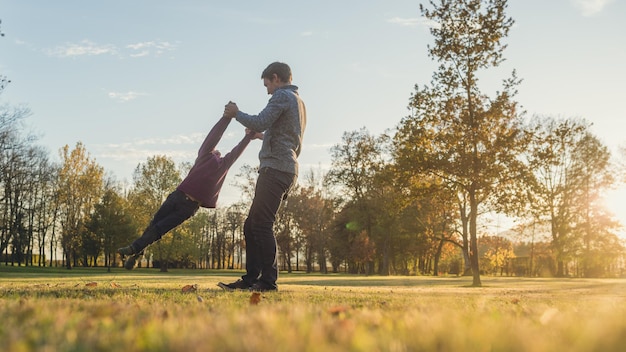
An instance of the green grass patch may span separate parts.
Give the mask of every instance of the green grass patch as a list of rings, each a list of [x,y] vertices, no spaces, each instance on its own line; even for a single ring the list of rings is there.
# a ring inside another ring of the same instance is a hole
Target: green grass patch
[[[626,279],[542,279],[483,277],[483,287],[471,288],[471,277],[395,277],[305,274],[281,274],[278,292],[264,293],[256,305],[250,292],[224,292],[215,285],[220,281],[231,282],[242,274],[236,271],[178,270],[162,273],[154,269],[139,269],[132,271],[116,268],[107,273],[107,268],[61,268],[9,267],[0,265],[0,345],[8,351],[367,351],[622,351],[626,343]],[[196,291],[182,292],[186,285],[195,285]]]

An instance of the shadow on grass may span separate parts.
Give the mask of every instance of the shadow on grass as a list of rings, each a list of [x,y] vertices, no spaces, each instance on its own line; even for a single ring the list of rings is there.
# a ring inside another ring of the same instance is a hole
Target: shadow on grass
[[[326,274],[297,272],[290,273],[280,272],[278,284],[282,287],[293,285],[328,287],[399,287],[410,288],[449,287],[474,289],[487,288],[521,288],[533,290],[545,290],[605,288],[622,292],[626,290],[626,279],[542,278],[481,276],[482,286],[478,287],[472,286],[472,276],[368,276],[339,273]],[[183,284],[189,282],[212,288],[220,281],[229,282],[237,279],[245,272],[241,270],[187,269],[171,269],[164,273],[157,268],[140,268],[130,271],[120,268],[111,268],[110,273],[106,267],[79,267],[68,269],[61,267],[7,266],[0,264],[0,284],[10,284],[29,283],[33,285],[57,284],[62,279],[66,288],[79,283],[83,285],[89,281],[98,281],[102,286],[114,281],[130,289],[135,285],[145,286]]]
[[[126,276],[130,275],[147,276],[161,275],[162,276],[228,276],[241,276],[244,271],[238,270],[193,269],[170,269],[164,273],[158,268],[136,268],[133,270],[127,270],[121,267],[111,267],[110,270],[106,267],[75,267],[68,269],[65,267],[49,267],[27,266],[13,266],[0,264],[0,273],[2,277],[29,278],[53,278],[74,277],[109,276],[113,275]]]
[[[429,286],[457,286],[471,284],[471,277],[407,277],[353,276],[344,275],[333,277],[314,277],[294,275],[284,275],[279,278],[280,283],[286,285],[293,284],[300,285],[323,286],[330,286],[334,287],[341,286],[364,287],[370,286],[374,287],[378,286],[391,287],[406,287]]]

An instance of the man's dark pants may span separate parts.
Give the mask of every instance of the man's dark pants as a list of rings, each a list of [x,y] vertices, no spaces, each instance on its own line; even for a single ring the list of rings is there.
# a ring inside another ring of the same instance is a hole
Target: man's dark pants
[[[255,196],[247,218],[244,224],[244,235],[246,243],[246,274],[241,278],[250,285],[258,281],[261,286],[268,289],[276,288],[276,282],[278,278],[277,253],[277,245],[273,229],[277,213],[282,201],[296,181],[297,175],[280,171],[272,168],[265,167],[260,169],[255,191]]]

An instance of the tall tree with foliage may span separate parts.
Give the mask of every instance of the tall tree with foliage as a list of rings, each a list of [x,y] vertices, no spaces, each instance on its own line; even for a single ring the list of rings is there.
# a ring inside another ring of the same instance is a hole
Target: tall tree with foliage
[[[418,220],[414,226],[416,234],[413,243],[408,244],[419,256],[420,263],[429,264],[432,257],[432,272],[434,276],[439,275],[440,270],[439,265],[446,243],[450,243],[462,248],[462,243],[459,239],[458,223],[459,213],[455,194],[431,177],[422,177],[420,182],[416,182],[410,186],[411,207],[415,207],[413,218]],[[424,272],[430,272],[430,265],[423,265],[420,269]]]
[[[291,251],[295,252],[297,264],[299,264],[299,256],[298,251],[303,251],[307,272],[312,272],[316,263],[321,273],[328,273],[327,263],[329,259],[329,230],[332,222],[334,211],[332,199],[328,196],[324,181],[325,176],[320,172],[310,171],[304,174],[302,185],[293,191],[288,198],[285,213],[290,214],[285,218],[292,219],[291,230],[286,226],[282,227],[284,235],[281,237],[288,237]]]
[[[462,199],[466,199],[469,207],[466,217],[469,235],[470,259],[474,286],[481,286],[477,246],[478,213],[481,205],[487,205],[499,189],[504,188],[516,178],[523,168],[517,157],[524,146],[522,122],[517,103],[513,99],[519,82],[514,71],[510,78],[504,80],[502,90],[495,93],[493,99],[481,92],[478,74],[482,70],[498,66],[503,60],[503,52],[506,47],[502,42],[515,22],[506,16],[507,0],[442,0],[436,3],[430,0],[431,10],[420,4],[421,14],[434,24],[430,30],[435,39],[434,46],[428,46],[429,56],[440,64],[429,86],[417,87],[409,103],[413,113],[402,120],[395,137],[395,157],[399,167],[418,173],[428,173],[439,178]]]
[[[30,111],[24,107],[20,107],[14,108],[7,105],[0,105],[0,222],[4,225],[0,227],[0,253],[4,253],[18,234],[18,227],[22,223],[23,213],[20,209],[21,205],[23,190],[19,185],[23,183],[24,163],[24,159],[25,153],[28,149],[30,141],[21,134],[20,127],[21,121],[29,115]]]
[[[573,149],[584,132],[585,126],[574,120],[557,121],[549,118],[535,118],[532,123],[533,138],[529,146],[528,164],[533,173],[533,177],[528,179],[530,183],[526,190],[528,201],[529,211],[539,224],[548,223],[550,230],[552,246],[557,264],[556,275],[563,276],[565,270],[564,263],[574,254],[569,250],[574,242],[572,236],[573,214],[571,205],[573,201],[573,187],[568,176],[573,160]]]
[[[373,244],[377,235],[376,231],[378,222],[385,215],[378,212],[377,208],[379,204],[375,191],[378,186],[378,174],[384,168],[385,162],[383,156],[385,136],[376,137],[370,134],[364,127],[362,130],[344,133],[341,144],[337,144],[331,149],[332,161],[331,169],[328,173],[327,178],[329,185],[334,186],[338,193],[338,204],[352,209],[346,213],[354,217],[349,221],[352,230],[367,238],[368,243]],[[371,256],[366,263],[368,273],[372,274],[374,270],[374,262]]]
[[[241,203],[236,203],[229,206],[224,214],[227,227],[229,232],[229,236],[226,240],[226,267],[233,270],[236,266],[236,261],[241,259],[241,252],[237,253],[237,249],[240,248],[243,241],[243,229],[246,213]],[[236,257],[238,253],[240,257]]]
[[[21,197],[23,198],[21,206],[24,218],[25,241],[27,242],[24,252],[27,260],[26,264],[34,265],[35,251],[39,249],[38,263],[41,264],[45,240],[46,232],[51,223],[48,219],[49,211],[47,204],[51,200],[49,196],[51,185],[50,179],[52,175],[52,169],[47,158],[47,153],[43,148],[31,145],[26,150],[22,163],[24,168],[19,176],[22,180],[22,192]]]
[[[302,231],[296,224],[295,218],[298,213],[298,205],[300,198],[300,187],[295,186],[291,189],[288,198],[283,201],[278,212],[274,226],[274,231],[278,248],[278,264],[282,269],[290,273],[293,271],[292,260],[295,256],[297,266],[299,261],[298,252],[298,239],[304,237]],[[305,246],[305,255],[310,254]],[[307,270],[311,267],[307,265]]]
[[[240,265],[244,265],[242,264],[246,242],[243,238],[243,224],[245,221],[247,216],[247,212],[251,205],[254,198],[258,171],[258,166],[252,166],[244,163],[240,168],[238,173],[232,179],[231,185],[237,187],[240,191],[240,199],[236,204],[234,208],[230,210],[241,213],[241,216],[237,216],[242,223],[240,228],[241,234],[240,238],[237,240],[236,247],[239,255],[238,260]],[[222,236],[217,229],[217,223],[215,229],[215,233],[216,239],[221,239]],[[277,220],[280,221],[280,208]],[[214,253],[212,258],[216,258],[216,254]],[[213,219],[219,220],[217,216]],[[281,205],[281,209],[286,206]],[[278,233],[276,237],[281,237]],[[279,248],[282,250],[279,243]],[[279,255],[284,254],[279,252]]]
[[[575,190],[576,202],[573,204],[578,215],[575,230],[580,234],[582,250],[582,276],[589,277],[605,275],[605,268],[609,267],[606,256],[609,252],[617,253],[623,251],[623,247],[619,246],[611,250],[605,244],[618,243],[616,232],[618,223],[603,205],[603,193],[614,185],[615,179],[611,162],[611,154],[609,149],[594,135],[588,130],[574,148],[575,162],[572,172],[574,183],[579,185]]]
[[[62,165],[59,171],[57,189],[59,201],[59,219],[62,231],[61,242],[65,256],[67,269],[71,269],[72,265],[76,265],[83,243],[82,235],[87,233],[86,228],[87,221],[103,192],[103,168],[96,163],[90,156],[82,142],[78,142],[72,151],[67,144],[60,151]]]
[[[57,214],[57,203],[55,192],[55,186],[57,178],[58,166],[52,163],[48,160],[48,153],[41,148],[37,148],[38,157],[34,166],[32,184],[28,210],[29,222],[36,233],[33,247],[38,249],[38,258],[37,265],[42,266],[46,266],[45,256],[46,244],[50,243],[52,239],[50,232],[54,233],[54,226]]]
[[[190,241],[185,247],[187,254],[195,267],[198,268],[208,268],[208,262],[210,247],[210,228],[209,213],[211,210],[200,208],[198,212],[191,218],[182,225],[187,228],[190,235],[191,236]]]
[[[491,272],[495,276],[499,273],[501,277],[505,273],[510,274],[509,270],[509,261],[515,257],[515,255],[512,242],[507,238],[500,236],[482,236],[480,239],[479,251],[483,264],[482,269],[486,272]]]
[[[137,233],[137,227],[132,218],[127,199],[110,183],[105,186],[105,190],[101,199],[96,205],[87,227],[89,231],[99,246],[94,246],[98,251],[90,254],[97,257],[102,253],[104,256],[104,265],[109,269],[116,266],[117,258],[116,249],[122,246],[127,242],[129,235]]]
[[[602,206],[602,193],[613,185],[614,181],[608,148],[589,132],[590,125],[583,120],[573,119],[564,119],[558,120],[548,117],[536,117],[531,126],[534,138],[529,145],[528,162],[530,168],[533,172],[526,190],[528,202],[528,211],[540,223],[544,223],[549,225],[552,248],[555,254],[556,266],[555,276],[564,276],[568,274],[566,263],[582,255],[583,271],[589,272],[596,271],[602,255],[595,248],[606,250],[602,244],[606,242],[613,243],[610,237],[614,236],[617,224]]]
[[[129,198],[137,223],[145,225],[141,229],[147,227],[155,214],[170,193],[174,191],[181,181],[181,175],[174,162],[171,158],[163,155],[159,155],[148,158],[145,163],[138,164],[133,175],[134,185],[133,190],[129,193]],[[161,264],[160,271],[167,271],[167,265],[173,253],[177,238],[177,229],[173,229],[169,236],[165,236],[150,247],[150,252],[155,253],[155,258]],[[142,234],[138,233],[128,240],[133,240]]]

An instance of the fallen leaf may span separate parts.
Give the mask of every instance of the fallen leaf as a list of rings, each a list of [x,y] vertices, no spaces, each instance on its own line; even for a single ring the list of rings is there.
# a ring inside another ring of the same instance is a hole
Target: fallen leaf
[[[331,307],[328,311],[331,315],[336,316],[343,316],[347,312],[348,308],[344,306],[334,306],[336,307]]]
[[[192,284],[194,285],[187,285],[183,286],[181,290],[183,293],[187,293],[196,292],[197,290],[197,284]]]
[[[253,305],[257,305],[260,303],[261,299],[261,294],[258,292],[253,292],[250,297],[250,304]]]
[[[88,287],[96,287],[98,285],[97,282],[89,282],[88,284],[87,282],[85,286]]]

